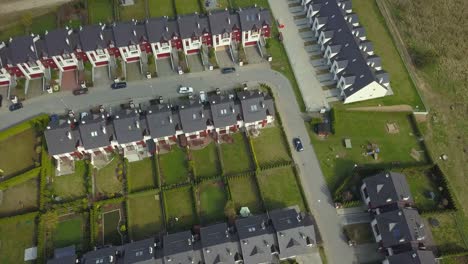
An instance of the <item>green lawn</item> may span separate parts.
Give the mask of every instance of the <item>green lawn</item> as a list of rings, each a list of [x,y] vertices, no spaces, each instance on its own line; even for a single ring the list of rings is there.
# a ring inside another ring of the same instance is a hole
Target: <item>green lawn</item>
[[[104,213],[102,217],[103,217],[103,232],[104,240],[103,245],[109,244],[118,245],[122,244],[121,235],[120,237],[119,230],[119,223],[121,215],[119,214],[123,213],[119,210],[115,210],[113,211]]]
[[[259,190],[255,181],[253,177],[249,176],[245,177],[230,178],[228,181],[231,197],[234,202],[236,206],[237,214],[241,207],[248,207],[253,214],[258,214],[263,212]]]
[[[35,221],[33,217],[25,218],[20,216],[9,219],[5,218],[0,220],[0,239],[1,243],[0,248],[0,263],[23,263],[24,255],[24,250],[31,247],[36,246],[36,233],[37,231]]]
[[[255,5],[256,4],[260,7],[267,8],[269,7],[268,0],[231,0],[232,3],[234,8],[238,8],[240,7],[242,8],[247,7],[251,7]]]
[[[25,29],[23,25],[19,23],[14,25],[13,25],[0,31],[0,41],[8,41],[10,37],[13,37],[23,35],[25,34]]]
[[[2,198],[0,205],[0,216],[4,216],[15,215],[26,212],[34,210],[38,208],[39,189],[39,185],[38,178],[32,179],[14,186],[3,191]]]
[[[185,182],[188,180],[188,167],[186,154],[184,150],[176,146],[168,153],[159,156],[159,161],[162,179],[163,183],[167,185]]]
[[[242,133],[230,134],[234,141],[232,144],[228,143],[223,143],[221,146],[221,153],[223,161],[224,171],[225,174],[235,174],[244,172],[252,170],[253,166],[248,147],[247,142],[246,142]]]
[[[372,166],[388,166],[393,162],[401,164],[423,164],[427,163],[424,152],[420,152],[420,162],[416,161],[410,154],[412,149],[416,151],[425,150],[420,144],[410,123],[410,114],[404,113],[363,112],[336,110],[335,134],[323,139],[319,138],[311,131],[311,139],[329,188],[334,191],[337,186],[343,179],[352,174],[354,164]],[[364,155],[367,151],[366,147],[370,144],[377,144],[380,150],[377,161],[371,156]],[[392,134],[388,133],[386,127],[387,123],[393,123],[397,125],[399,129],[398,133]],[[344,145],[344,139],[349,138],[352,144],[352,149],[346,149]]]
[[[346,235],[349,240],[353,240],[356,244],[375,243],[375,239],[372,231],[371,226],[369,223],[360,223],[358,224],[353,224],[344,226],[344,231]]]
[[[88,19],[90,24],[96,24],[100,22],[104,23],[111,22],[113,21],[112,4],[113,0],[89,0],[87,1],[88,5]]]
[[[129,197],[127,202],[128,208],[129,233],[132,240],[138,240],[154,236],[159,232],[163,230],[164,226],[164,221],[162,213],[161,202],[159,194],[146,194],[148,195],[141,196],[141,195]]]
[[[291,160],[287,149],[285,140],[282,134],[281,128],[278,126],[262,129],[259,136],[255,138],[252,138],[255,153],[256,153],[257,160],[260,165],[281,161],[287,161]]]
[[[148,0],[149,8],[149,12],[151,17],[160,17],[162,16],[175,17],[174,9],[173,4],[173,0]]]
[[[3,175],[6,177],[12,176],[20,173],[26,170],[34,167],[35,161],[39,161],[39,155],[35,151],[36,139],[36,135],[35,130],[31,128],[12,136],[0,141],[0,169],[3,170]]]
[[[453,213],[448,212],[446,213],[427,214],[423,216],[429,223],[431,218],[437,220],[440,225],[436,227],[429,224],[427,225],[431,230],[434,242],[438,249],[440,254],[445,254],[453,252],[460,252],[460,250],[466,251],[467,247],[464,242],[462,237],[463,229],[460,225],[459,227],[457,222],[459,218]]]
[[[231,8],[230,7],[229,0],[217,0],[216,2],[218,10],[219,9]]]
[[[197,0],[174,0],[175,4],[175,7],[177,15],[182,15],[195,13],[196,12],[201,13],[200,7]]]
[[[195,177],[203,177],[218,176],[220,172],[220,166],[217,152],[215,143],[211,143],[203,149],[197,150],[192,150],[191,155],[195,165]]]
[[[127,172],[127,179],[129,187],[129,192],[134,192],[140,190],[157,187],[156,176],[156,171],[155,167],[154,158],[150,157],[151,158],[146,158],[142,160],[128,163]]]
[[[357,13],[360,23],[366,30],[367,37],[373,44],[376,55],[382,58],[382,68],[389,73],[391,85],[394,95],[361,103],[354,104],[350,106],[376,105],[380,104],[384,105],[407,104],[415,109],[417,105],[421,111],[424,109],[422,102],[399,54],[396,48],[383,18],[377,6],[375,1],[363,0],[353,0],[353,11]]]
[[[71,245],[75,245],[78,250],[82,248],[84,229],[84,225],[83,216],[79,215],[74,218],[59,222],[52,235],[54,248],[66,247]]]
[[[169,230],[179,231],[191,228],[194,223],[195,225],[196,217],[194,207],[194,203],[193,198],[192,191],[191,187],[184,187],[170,190],[164,192],[166,219],[166,225]]]
[[[122,182],[117,176],[120,170],[122,170],[122,163],[119,156],[115,156],[112,161],[103,168],[99,170],[95,174],[96,194],[101,195],[110,196],[108,195],[114,194],[121,193],[123,187]]]
[[[85,185],[85,179],[88,168],[87,167],[88,165],[83,161],[75,161],[75,172],[67,175],[55,176],[53,180],[52,186],[55,194],[60,197],[64,200],[72,200],[85,195],[86,194]]]
[[[262,193],[266,208],[268,210],[283,208],[290,206],[298,205],[301,211],[306,211],[299,187],[294,175],[294,171],[291,167],[288,166],[262,171],[258,176],[260,187]]]
[[[145,0],[134,0],[135,5],[125,6],[120,6],[119,8],[120,16],[120,20],[123,21],[129,21],[133,19],[141,20],[146,18],[146,13]]]
[[[50,13],[32,19],[31,32],[37,34],[41,34],[41,35],[45,33],[45,31],[49,31],[57,28],[57,18],[55,13]]]
[[[430,211],[438,209],[438,205],[442,198],[436,182],[432,181],[429,175],[430,172],[426,169],[427,170],[422,169],[410,168],[402,171],[406,176],[407,181],[409,185],[412,196],[418,209],[424,211]],[[431,200],[428,196],[429,191],[435,193],[435,199]]]
[[[202,223],[210,223],[223,220],[225,218],[224,213],[224,208],[227,200],[225,187],[223,182],[212,182],[206,181],[197,186],[197,192],[200,205],[199,206],[199,212],[200,218]]]

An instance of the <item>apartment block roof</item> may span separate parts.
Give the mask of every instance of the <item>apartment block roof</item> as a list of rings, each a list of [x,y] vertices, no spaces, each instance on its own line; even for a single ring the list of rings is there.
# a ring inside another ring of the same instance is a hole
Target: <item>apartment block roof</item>
[[[378,207],[390,204],[401,201],[412,203],[413,201],[411,193],[405,175],[399,173],[393,172],[383,172],[378,174],[364,179],[363,182],[366,186],[366,190],[369,197],[370,201],[372,207]]]
[[[6,57],[8,64],[14,65],[31,61],[35,61],[38,60],[37,49],[36,51],[34,36],[27,35],[25,36],[21,36],[10,39],[8,43],[8,47]]]
[[[207,129],[207,124],[209,117],[206,112],[203,106],[199,101],[192,100],[180,105],[178,111],[180,118],[181,123],[184,133],[190,133]]]
[[[79,126],[78,126],[82,141],[82,146],[87,150],[91,149],[95,149],[109,146],[111,141],[115,137],[114,132],[113,124],[107,121],[109,115],[105,114],[95,115],[91,114],[86,116],[82,118]]]
[[[99,25],[95,24],[97,25],[90,25],[82,27],[78,32],[82,50],[86,52],[89,51],[94,51],[94,50],[107,48],[108,44],[105,39],[103,30],[105,29],[105,25]]]
[[[58,155],[67,153],[71,153],[75,151],[77,146],[81,143],[81,139],[79,131],[76,129],[72,128],[72,122],[69,123],[67,120],[59,120],[55,121],[51,121],[44,132],[44,135],[47,142],[48,149],[49,155]]]
[[[201,37],[205,33],[210,33],[210,29],[209,24],[208,17],[204,16],[201,16],[197,14],[190,14],[186,15],[180,16],[177,19],[179,27],[181,38],[183,39],[195,37]]]
[[[237,14],[233,14],[231,13],[227,10],[218,10],[220,11],[215,11],[211,12],[208,16],[210,26],[212,35],[216,35],[226,33],[231,33],[235,28],[240,29],[240,24],[239,17]]]
[[[239,107],[236,107],[236,104],[233,98],[231,98],[227,95],[211,95],[208,99],[210,105],[212,118],[215,128],[223,128],[229,126],[236,125],[238,117],[241,113],[238,111]]]
[[[241,260],[241,251],[238,237],[232,228],[231,230],[226,223],[218,223],[220,224],[211,225],[206,227],[202,227],[200,230],[201,241],[203,249],[203,256],[206,264],[218,264],[216,263],[234,264]]]
[[[272,98],[268,95],[265,94],[258,90],[249,90],[237,92],[237,96],[240,101],[241,105],[243,120],[247,123],[259,121],[264,120],[269,115],[274,115],[274,104]]]
[[[172,110],[169,104],[159,104],[157,105],[153,105],[148,109],[146,117],[149,131],[152,138],[160,138],[175,135],[177,122],[178,120],[173,118]]]
[[[434,255],[432,251],[424,250],[419,250],[413,251],[415,250],[411,251],[410,251],[394,255],[387,257],[388,263],[389,264],[436,264],[436,261]]]
[[[376,215],[375,219],[377,223],[378,229],[381,235],[383,246],[387,248],[417,241],[424,241],[426,233],[423,222],[417,210],[408,208],[404,208],[392,211],[391,211]]]
[[[113,120],[113,124],[117,141],[121,144],[125,144],[133,142],[141,141],[146,133],[146,122],[143,116],[135,109],[130,109],[126,110],[123,110],[115,114]]]
[[[239,16],[240,24],[242,32],[243,31],[249,31],[254,29],[257,30],[261,29],[264,25],[271,25],[271,17],[270,12],[266,9],[259,8],[255,7],[251,7],[249,8],[241,9],[237,12]]]
[[[179,31],[178,24],[176,20],[170,20],[166,17],[159,17],[157,18],[151,18],[146,21],[146,32],[148,37],[148,41],[153,42],[163,42],[167,41],[171,39],[175,36],[179,36]]]

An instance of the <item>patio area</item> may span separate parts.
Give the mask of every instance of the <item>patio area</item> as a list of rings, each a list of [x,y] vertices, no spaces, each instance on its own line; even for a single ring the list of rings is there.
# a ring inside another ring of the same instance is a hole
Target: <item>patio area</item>
[[[124,157],[130,162],[138,161],[150,156],[147,150],[146,146],[140,145],[135,146],[133,145],[129,145],[131,146],[127,146],[124,150]]]

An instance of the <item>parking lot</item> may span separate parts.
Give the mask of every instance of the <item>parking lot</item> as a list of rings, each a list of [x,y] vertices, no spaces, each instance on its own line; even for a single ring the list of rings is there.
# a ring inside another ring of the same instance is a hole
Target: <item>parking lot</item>
[[[170,56],[169,58],[161,58],[156,60],[156,69],[158,77],[169,76],[175,75],[176,73],[173,69],[172,64]]]

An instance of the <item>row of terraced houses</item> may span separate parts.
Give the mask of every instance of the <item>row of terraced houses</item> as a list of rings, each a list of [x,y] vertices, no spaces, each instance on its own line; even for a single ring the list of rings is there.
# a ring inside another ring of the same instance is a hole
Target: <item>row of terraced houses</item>
[[[270,35],[271,16],[268,10],[252,7],[231,12],[226,10],[217,11],[206,15],[193,14],[180,16],[173,19],[166,17],[151,18],[144,21],[137,21],[117,22],[109,25],[105,24],[83,26],[78,29],[62,28],[50,31],[41,36],[34,34],[12,38],[5,43],[0,43],[0,89],[7,89],[10,95],[10,86],[16,83],[17,78],[36,79],[50,75],[49,69],[58,69],[60,73],[82,69],[83,63],[89,61],[93,67],[108,67],[114,58],[121,58],[126,63],[140,62],[143,52],[154,55],[155,60],[174,56],[174,52],[182,51],[186,54],[199,53],[203,46],[219,49],[231,48],[240,44],[245,47],[255,45]]]
[[[53,118],[44,133],[46,138],[49,154],[55,158],[58,172],[75,159],[81,159],[84,155],[89,156],[91,163],[104,157],[116,150],[120,150],[126,158],[132,161],[158,152],[160,147],[169,144],[173,144],[181,140],[182,142],[204,138],[211,135],[216,139],[223,135],[245,129],[249,130],[262,128],[274,121],[275,111],[274,103],[271,96],[258,90],[243,90],[236,93],[224,94],[219,93],[210,95],[207,102],[203,103],[198,100],[190,100],[177,105],[173,105],[166,103],[160,103],[150,106],[146,109],[132,108],[116,111],[111,114],[103,108],[97,113],[87,113],[78,117],[71,116],[65,119]]]

